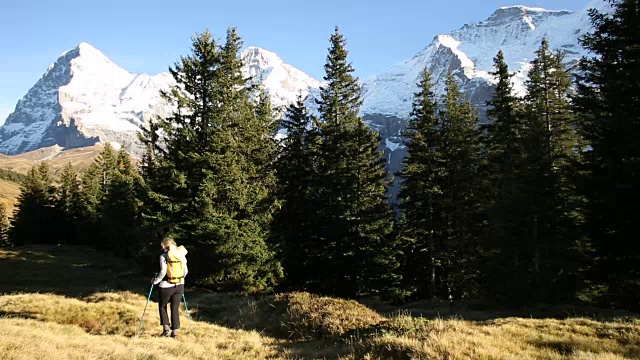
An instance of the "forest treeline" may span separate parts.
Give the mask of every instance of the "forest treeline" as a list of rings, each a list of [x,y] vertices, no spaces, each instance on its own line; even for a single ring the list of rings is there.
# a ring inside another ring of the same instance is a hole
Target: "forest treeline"
[[[241,36],[231,27],[222,43],[207,31],[193,36],[191,51],[169,69],[177,85],[161,95],[176,109],[169,117],[151,121],[139,136],[146,152],[136,167],[126,152],[106,146],[94,164],[80,177],[69,165],[57,180],[45,163],[31,170],[23,181],[22,193],[10,226],[4,225],[0,234],[16,245],[28,243],[89,244],[138,261],[157,254],[159,239],[170,235],[190,250],[190,277],[200,285],[217,290],[255,293],[273,290],[302,290],[345,297],[377,296],[398,301],[420,299],[471,299],[509,306],[537,303],[594,303],[606,307],[640,308],[640,244],[633,232],[640,218],[640,144],[634,137],[640,133],[640,55],[636,45],[640,34],[640,1],[613,1],[610,15],[591,10],[592,32],[579,40],[591,55],[580,60],[577,69],[566,69],[563,53],[550,48],[544,39],[530,64],[524,97],[513,95],[512,76],[502,51],[495,56],[493,70],[496,86],[486,114],[490,121],[480,125],[478,111],[463,97],[455,74],[448,74],[445,94],[436,96],[428,68],[420,75],[405,136],[408,153],[398,174],[388,174],[380,149],[380,135],[366,126],[359,114],[363,96],[346,49],[346,40],[337,28],[330,38],[323,86],[312,113],[302,96],[277,117],[264,89],[242,76]],[[392,210],[387,191],[393,175],[400,178],[399,207]],[[277,141],[277,130],[286,128],[287,136]]]

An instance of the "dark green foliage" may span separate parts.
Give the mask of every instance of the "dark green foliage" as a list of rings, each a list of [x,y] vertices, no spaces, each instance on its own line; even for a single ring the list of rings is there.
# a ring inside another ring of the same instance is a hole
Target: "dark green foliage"
[[[54,208],[55,190],[53,184],[53,180],[49,166],[43,162],[42,164],[31,169],[22,184],[21,191],[11,224],[11,230],[9,234],[10,241],[14,244],[19,245],[35,243],[43,243],[54,244],[58,243],[57,234],[50,229],[56,229],[55,221],[58,217]]]
[[[450,73],[446,82],[446,92],[442,100],[442,108],[439,114],[440,122],[442,163],[443,171],[441,181],[438,185],[442,194],[438,202],[439,212],[434,224],[435,236],[441,239],[443,245],[447,250],[440,260],[440,294],[446,291],[447,296],[454,299],[476,297],[480,291],[477,284],[480,271],[478,264],[484,231],[483,210],[483,182],[480,134],[478,127],[479,119],[469,101],[463,99],[454,76]]]
[[[401,175],[403,179],[400,195],[402,213],[400,234],[405,244],[405,282],[408,290],[417,298],[432,298],[437,297],[453,299],[479,297],[480,290],[478,286],[484,223],[482,198],[483,188],[481,169],[482,165],[478,117],[468,101],[463,100],[454,76],[449,74],[446,83],[446,92],[442,99],[442,105],[439,110],[432,88],[430,75],[425,68],[418,84],[419,90],[415,95],[410,123],[406,133],[408,154],[404,161]]]
[[[249,81],[242,76],[242,62],[239,56],[241,41],[235,29],[229,29],[225,43],[220,47],[208,31],[194,37],[191,54],[182,58],[170,71],[178,85],[163,96],[178,108],[169,118],[160,121],[157,127],[165,132],[162,139],[166,150],[158,151],[154,129],[150,128],[143,136],[147,150],[143,171],[155,209],[148,214],[146,219],[156,219],[164,229],[176,235],[178,240],[191,247],[192,274],[203,284],[216,288],[246,291],[262,291],[271,287],[281,278],[281,269],[266,241],[275,205],[275,179],[273,167],[276,147],[272,137],[275,124],[265,95],[257,105],[252,102]]]
[[[393,220],[387,201],[386,188],[390,181],[385,170],[385,161],[378,150],[380,136],[369,129],[358,115],[361,99],[361,91],[356,78],[352,75],[353,67],[347,61],[346,41],[337,28],[330,40],[331,45],[325,66],[325,79],[327,83],[321,90],[321,98],[317,100],[321,121],[318,128],[320,140],[317,150],[316,185],[313,189],[313,202],[316,211],[314,233],[309,239],[311,252],[307,265],[308,287],[313,290],[345,296],[368,293],[393,292],[398,279],[395,273],[397,266],[397,247],[391,235]]]
[[[419,77],[418,92],[414,94],[413,108],[407,129],[404,134],[408,151],[403,163],[402,171],[398,174],[402,179],[399,196],[402,213],[400,228],[400,233],[404,246],[403,280],[405,288],[419,298],[430,299],[436,297],[436,267],[446,250],[440,238],[436,239],[434,226],[438,210],[438,201],[442,194],[440,187],[444,175],[442,147],[441,124],[437,115],[438,107],[436,96],[432,90],[431,75],[426,68]]]
[[[526,232],[522,241],[528,246],[518,255],[517,262],[526,274],[519,279],[527,285],[522,298],[529,300],[551,300],[570,299],[574,296],[579,265],[576,250],[580,241],[579,227],[581,220],[581,200],[578,196],[574,175],[578,160],[579,142],[576,133],[568,95],[571,84],[568,72],[562,65],[563,56],[559,53],[555,54],[550,51],[547,43],[544,39],[530,68],[524,110],[526,125],[523,143],[526,159],[526,168],[524,172],[523,191],[527,197],[522,205],[527,211],[522,227]]]
[[[140,235],[142,227],[141,214],[143,187],[142,178],[132,164],[128,154],[123,150],[117,153],[107,144],[105,148],[83,176],[81,181],[70,163],[65,167],[55,185],[48,166],[44,163],[30,171],[24,182],[17,209],[13,222],[12,239],[16,244],[45,243],[95,245],[99,249],[110,250],[120,256],[130,258],[140,255],[141,244],[144,238]]]
[[[110,180],[103,195],[100,210],[101,237],[106,246],[118,256],[130,258],[138,256],[142,246],[142,225],[140,193],[142,192],[142,179],[138,171],[134,167],[128,153],[122,148],[118,153],[116,159],[116,166],[111,173]]]
[[[526,277],[526,268],[520,266],[519,257],[527,251],[528,242],[526,238],[528,231],[524,223],[528,209],[523,205],[526,201],[524,182],[525,159],[524,140],[526,125],[522,110],[522,99],[515,98],[511,82],[512,74],[510,74],[501,50],[494,59],[494,69],[491,73],[497,81],[492,100],[488,102],[487,116],[491,122],[484,127],[485,133],[484,143],[487,157],[487,179],[489,183],[487,189],[489,197],[488,212],[490,227],[490,236],[485,247],[488,251],[485,275],[488,286],[487,297],[501,302],[510,301],[526,292],[527,283],[523,282],[521,278]]]
[[[85,244],[86,240],[82,233],[78,231],[78,225],[84,220],[87,211],[83,197],[80,179],[70,163],[64,169],[59,180],[59,184],[56,191],[55,207],[59,216],[58,219],[58,229],[57,233],[62,244]]]
[[[285,285],[287,289],[302,289],[309,275],[308,259],[313,253],[311,238],[314,234],[314,226],[315,210],[313,204],[313,190],[316,183],[314,164],[314,156],[318,138],[317,129],[314,125],[316,121],[308,112],[304,104],[304,98],[299,95],[296,103],[290,105],[281,123],[281,127],[286,130],[287,136],[281,141],[279,154],[276,166],[278,181],[278,196],[282,203],[281,209],[277,212],[274,223],[274,243],[280,246],[279,252],[285,272]]]
[[[86,210],[85,217],[81,223],[82,232],[86,234],[86,239],[96,246],[97,249],[106,250],[110,249],[110,245],[104,235],[104,230],[101,218],[104,199],[108,196],[111,187],[111,183],[116,176],[117,172],[117,153],[110,144],[106,144],[104,148],[82,178],[82,185],[83,203]]]
[[[10,223],[9,223],[7,211],[5,204],[2,202],[0,202],[0,247],[5,247],[10,245],[9,240]]]
[[[640,131],[640,53],[638,42],[640,35],[640,2],[636,0],[610,1],[614,10],[609,15],[594,10],[590,10],[591,22],[595,30],[581,39],[583,46],[594,54],[581,60],[579,68],[576,107],[579,117],[579,127],[589,146],[584,156],[588,176],[585,177],[584,192],[588,198],[587,227],[592,243],[596,262],[591,275],[594,287],[602,289],[602,302],[610,306],[622,306],[639,309],[640,299],[640,243],[637,239],[636,226],[640,221],[640,146],[636,138]]]

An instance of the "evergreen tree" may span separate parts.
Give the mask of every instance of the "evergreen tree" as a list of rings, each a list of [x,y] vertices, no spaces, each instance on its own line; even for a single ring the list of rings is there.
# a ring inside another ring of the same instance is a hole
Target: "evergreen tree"
[[[82,243],[79,238],[77,230],[78,224],[82,222],[86,210],[83,205],[80,181],[77,174],[69,162],[63,170],[60,176],[59,183],[56,193],[56,201],[55,206],[60,217],[60,222],[58,227],[61,241],[64,244],[75,244]]]
[[[576,182],[573,176],[576,170],[579,141],[575,131],[568,94],[571,84],[568,72],[563,66],[563,57],[561,53],[552,53],[549,49],[547,41],[543,40],[530,69],[525,102],[526,132],[524,142],[527,159],[523,191],[528,195],[524,205],[528,212],[524,229],[530,234],[526,243],[529,250],[520,260],[531,270],[528,283],[529,294],[526,294],[526,299],[558,300],[565,296],[571,296],[575,289],[577,271],[579,265],[576,250],[578,244],[581,201],[577,194]]]
[[[280,246],[280,253],[285,273],[286,286],[290,289],[303,289],[307,278],[307,266],[309,254],[314,250],[309,247],[313,244],[309,240],[312,235],[314,212],[312,200],[313,188],[315,183],[313,163],[314,139],[313,119],[305,106],[305,99],[299,94],[297,101],[289,106],[281,123],[281,128],[285,129],[287,135],[281,141],[281,148],[276,166],[278,178],[278,196],[282,203],[274,222],[274,237],[278,238],[275,242]]]
[[[483,183],[481,148],[479,120],[469,101],[463,99],[454,76],[450,72],[446,81],[446,92],[443,96],[441,109],[439,113],[442,162],[442,176],[439,188],[442,194],[437,204],[438,215],[434,221],[435,236],[446,250],[439,261],[439,269],[436,270],[440,295],[455,299],[479,296],[480,289],[478,285],[482,243],[485,224],[483,220],[484,208],[483,196],[484,192]]]
[[[55,225],[54,221],[55,219],[53,206],[54,202],[55,189],[50,168],[47,164],[43,162],[37,167],[33,167],[29,172],[21,187],[21,192],[11,225],[11,230],[9,234],[10,240],[14,245],[21,245],[34,243],[57,244],[58,239],[51,230]]]
[[[592,240],[596,261],[592,276],[595,283],[605,289],[602,301],[609,305],[615,305],[639,309],[640,298],[640,246],[635,233],[635,226],[640,220],[640,146],[635,138],[640,132],[640,83],[640,54],[638,50],[638,39],[640,35],[640,2],[636,0],[609,1],[613,10],[609,15],[592,9],[590,15],[594,31],[581,39],[582,45],[594,55],[581,59],[579,70],[576,103],[581,132],[588,142],[589,150],[584,154],[588,170],[585,193],[588,199],[588,233]]]
[[[118,164],[117,153],[109,143],[107,143],[94,162],[89,167],[82,177],[82,204],[80,207],[84,209],[85,215],[79,225],[81,237],[84,238],[81,242],[95,245],[97,249],[104,250],[110,250],[110,243],[105,235],[109,230],[108,225],[102,221],[103,204],[111,189],[111,184],[117,175]]]
[[[117,153],[109,143],[107,143],[96,159],[95,164],[97,167],[98,176],[101,192],[105,196],[108,192],[109,186],[111,182],[116,175],[118,164]]]
[[[435,94],[432,89],[431,76],[426,67],[421,74],[418,84],[418,92],[414,94],[413,107],[407,129],[403,135],[407,140],[407,155],[403,161],[402,171],[398,174],[402,180],[399,196],[402,213],[400,233],[405,247],[404,252],[405,261],[403,275],[405,287],[419,298],[429,299],[436,296],[436,266],[445,250],[441,242],[437,245],[435,235],[434,220],[438,216],[436,207],[442,194],[441,189],[443,175],[441,125],[437,116],[438,106]]]
[[[117,255],[123,257],[133,257],[139,254],[142,236],[140,230],[142,225],[141,210],[142,205],[139,194],[142,189],[142,180],[139,173],[134,167],[128,153],[122,148],[116,155],[116,169],[112,174],[108,189],[102,200],[100,218],[103,238],[108,246]]]
[[[162,144],[160,132],[162,124],[162,119],[150,119],[148,127],[142,126],[138,136],[139,141],[143,144],[144,152],[139,167],[140,173],[144,180],[142,182],[143,189],[139,194],[144,204],[141,215],[147,239],[143,241],[141,252],[149,252],[144,249],[148,246],[155,249],[165,233],[172,227],[172,216],[170,216],[172,205],[172,201],[164,194],[169,193],[172,186],[167,180],[172,178],[172,168],[167,160],[166,150]],[[171,98],[170,94],[163,93],[165,98]]]
[[[373,293],[391,290],[397,281],[397,248],[391,236],[393,218],[387,202],[386,188],[389,182],[385,168],[385,161],[378,150],[380,136],[369,129],[358,115],[361,99],[361,91],[356,78],[352,75],[354,68],[347,61],[346,41],[337,28],[329,40],[331,44],[325,67],[327,85],[321,88],[321,96],[317,101],[321,118],[320,127],[321,140],[318,151],[318,182],[314,201],[318,204],[317,215],[317,224],[314,248],[321,249],[310,260],[309,271],[316,279],[318,290],[344,296],[351,296],[362,293]]]
[[[0,247],[5,247],[10,245],[9,240],[10,223],[9,223],[7,210],[6,206],[4,202],[0,202]]]
[[[251,102],[251,91],[248,80],[242,76],[242,61],[239,56],[241,40],[235,29],[228,29],[225,45],[218,46],[209,32],[194,36],[191,55],[184,57],[170,71],[178,84],[164,97],[178,109],[158,125],[164,132],[165,151],[157,153],[154,162],[155,171],[165,176],[164,183],[150,182],[151,196],[161,202],[167,228],[183,242],[193,247],[194,274],[204,284],[218,288],[246,291],[261,291],[273,286],[281,276],[281,268],[266,240],[269,236],[269,227],[276,202],[274,197],[275,181],[273,166],[275,147],[272,137],[274,123],[267,103],[263,102],[258,106]]]
[[[95,161],[81,177],[81,196],[79,208],[83,209],[83,215],[79,220],[77,227],[77,241],[82,244],[93,245],[98,245],[100,242],[101,231],[99,226],[100,206],[103,197],[100,168]]]
[[[504,55],[501,50],[494,59],[494,71],[490,73],[498,81],[492,99],[488,103],[487,116],[491,122],[484,127],[486,131],[484,141],[487,154],[489,191],[491,201],[489,205],[490,237],[491,241],[486,245],[489,252],[486,276],[489,284],[488,295],[492,298],[502,301],[519,297],[526,292],[526,283],[521,280],[527,271],[518,259],[526,250],[528,231],[523,222],[527,215],[526,209],[523,205],[526,199],[522,189],[524,164],[523,138],[525,134],[525,124],[521,109],[521,100],[513,96],[512,76],[504,59]]]

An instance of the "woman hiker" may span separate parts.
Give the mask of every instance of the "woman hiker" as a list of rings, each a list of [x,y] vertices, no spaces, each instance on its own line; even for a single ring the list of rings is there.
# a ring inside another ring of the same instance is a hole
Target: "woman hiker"
[[[164,328],[161,336],[168,337],[176,337],[180,328],[179,307],[184,291],[185,278],[188,272],[186,256],[187,250],[182,246],[178,247],[172,238],[165,238],[161,243],[163,252],[160,256],[160,271],[157,277],[151,279],[151,282],[156,285],[159,284],[160,292],[158,304],[161,324]],[[167,303],[171,303],[171,323],[169,319],[167,312]]]

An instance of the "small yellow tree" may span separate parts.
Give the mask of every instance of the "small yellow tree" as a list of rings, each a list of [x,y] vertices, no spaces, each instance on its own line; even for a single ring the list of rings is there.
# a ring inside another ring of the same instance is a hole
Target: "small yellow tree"
[[[8,244],[9,222],[8,218],[7,209],[4,203],[5,202],[0,202],[0,246],[7,246]]]

